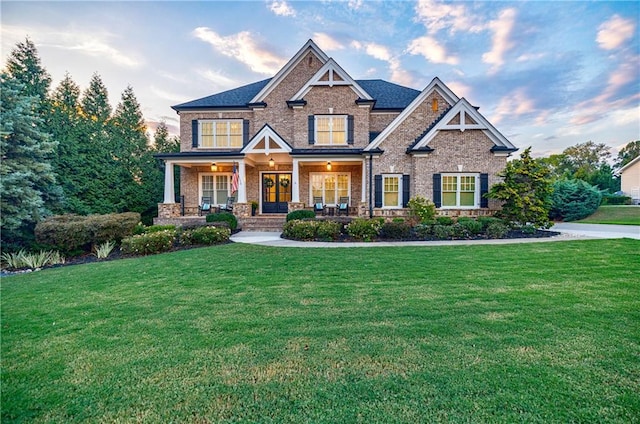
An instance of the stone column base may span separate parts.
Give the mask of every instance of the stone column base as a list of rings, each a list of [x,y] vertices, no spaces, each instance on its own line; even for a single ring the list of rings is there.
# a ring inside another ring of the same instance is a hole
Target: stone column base
[[[158,203],[158,218],[173,218],[180,217],[180,203]]]
[[[251,204],[249,203],[234,203],[233,208],[233,213],[238,219],[243,218],[250,217],[251,215]]]
[[[297,210],[301,210],[305,208],[305,204],[301,202],[289,202],[288,205],[288,211],[289,213]]]

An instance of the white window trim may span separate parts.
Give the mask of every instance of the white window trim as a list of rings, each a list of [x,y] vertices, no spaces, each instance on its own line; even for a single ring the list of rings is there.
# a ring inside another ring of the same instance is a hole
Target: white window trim
[[[441,209],[476,209],[480,208],[480,173],[441,173]],[[471,176],[475,177],[474,200],[474,206],[460,206],[460,193],[461,177],[465,176]],[[444,193],[443,187],[444,181],[445,176],[457,176],[456,201],[456,205],[452,206],[445,206],[443,201]]]
[[[403,174],[382,174],[382,209],[397,209],[402,208],[403,204]],[[385,179],[390,177],[398,179],[398,204],[394,205],[385,205]]]
[[[340,175],[346,175],[348,179],[347,192],[349,195],[349,204],[351,204],[353,200],[350,195],[351,191],[351,187],[352,181],[351,176],[351,172],[310,172],[309,175],[309,205],[313,205],[313,176],[319,175],[324,176],[322,177],[332,175],[336,177],[336,202],[339,201],[339,197],[337,181],[337,177]],[[325,196],[324,179],[323,180],[323,204]],[[336,207],[337,203],[327,204],[325,205],[332,207]]]
[[[227,145],[223,146],[218,145],[218,137],[215,132],[216,128],[216,123],[222,122],[226,122],[229,128],[230,122],[237,122],[240,124],[241,132],[241,138],[245,137],[243,133],[244,129],[243,119],[202,119],[198,121],[198,148],[203,149],[238,149],[243,147],[242,138],[239,146],[230,146],[230,138],[227,134]],[[214,131],[213,138],[213,146],[208,146],[210,147],[203,146],[203,142],[202,139],[203,135],[202,124],[204,123],[211,123]]]
[[[204,172],[198,174],[198,188],[199,196],[197,200],[199,205],[203,196],[203,176],[213,176],[214,186],[214,199],[212,199],[212,205],[219,206],[225,205],[226,203],[217,202],[217,190],[215,186],[216,182],[215,177],[218,176],[227,176],[227,196],[231,196],[231,179],[232,175],[231,173],[211,172]]]
[[[343,146],[348,144],[349,129],[348,126],[348,115],[329,115],[331,114],[322,115],[314,115],[315,122],[314,123],[314,139],[316,145],[325,146]],[[330,118],[330,138],[329,143],[323,143],[319,142],[318,133],[318,118]],[[333,121],[337,119],[343,119],[345,131],[344,132],[344,143],[333,143]]]

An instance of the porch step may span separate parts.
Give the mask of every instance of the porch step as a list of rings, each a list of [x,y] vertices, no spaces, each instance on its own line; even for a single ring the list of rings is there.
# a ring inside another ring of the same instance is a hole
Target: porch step
[[[271,214],[267,215],[264,215],[241,218],[241,227],[243,231],[270,232],[278,232],[282,231],[283,226],[286,221],[286,214]]]

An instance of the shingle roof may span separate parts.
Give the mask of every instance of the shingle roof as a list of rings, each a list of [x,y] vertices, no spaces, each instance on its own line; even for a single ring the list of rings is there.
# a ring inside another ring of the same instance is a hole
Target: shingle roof
[[[270,79],[266,79],[261,81],[191,101],[171,107],[176,111],[193,109],[210,108],[246,108],[252,98],[269,83]],[[420,91],[402,86],[379,79],[373,80],[355,80],[359,85],[376,100],[374,110],[385,109],[403,109],[410,104],[412,100],[420,94]]]

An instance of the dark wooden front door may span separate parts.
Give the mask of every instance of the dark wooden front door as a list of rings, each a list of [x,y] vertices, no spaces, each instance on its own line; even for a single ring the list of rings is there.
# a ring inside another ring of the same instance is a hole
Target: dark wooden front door
[[[292,179],[292,174],[288,173],[265,173],[262,177],[262,213],[288,213],[288,202],[291,201]]]

